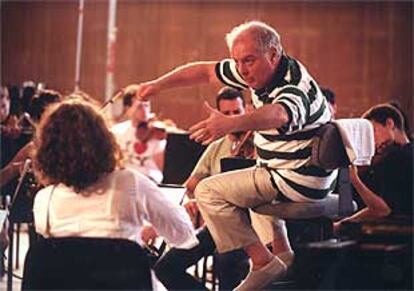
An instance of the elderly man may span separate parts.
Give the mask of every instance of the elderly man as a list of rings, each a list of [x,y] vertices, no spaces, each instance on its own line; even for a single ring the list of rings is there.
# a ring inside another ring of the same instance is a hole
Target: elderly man
[[[226,36],[231,58],[216,62],[197,62],[184,65],[157,79],[137,85],[131,85],[125,90],[134,91],[141,98],[147,98],[165,89],[208,82],[220,81],[230,86],[241,89],[250,88],[255,110],[244,115],[226,116],[204,104],[211,116],[191,128],[192,138],[206,144],[228,133],[251,130],[255,131],[254,141],[258,158],[257,166],[248,169],[230,172],[205,179],[196,187],[195,195],[200,209],[218,249],[222,253],[242,247],[251,259],[252,264],[250,272],[246,278],[236,289],[241,290],[256,290],[264,287],[270,282],[283,276],[286,271],[286,264],[264,246],[251,226],[245,210],[274,200],[302,202],[323,199],[334,188],[337,172],[328,172],[319,168],[307,166],[311,153],[311,146],[316,128],[332,119],[327,104],[318,86],[303,65],[283,52],[279,34],[267,24],[257,21],[252,21],[237,26]],[[283,242],[280,237],[286,236],[286,231],[273,222],[265,225],[274,239],[274,243]]]

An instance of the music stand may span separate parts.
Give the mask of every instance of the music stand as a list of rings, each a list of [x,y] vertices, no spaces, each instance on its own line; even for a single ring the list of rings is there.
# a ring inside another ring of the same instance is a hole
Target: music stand
[[[165,184],[183,184],[190,174],[206,147],[190,139],[188,133],[168,133],[167,139],[167,143],[165,151],[165,160],[163,174],[164,175],[163,182]]]

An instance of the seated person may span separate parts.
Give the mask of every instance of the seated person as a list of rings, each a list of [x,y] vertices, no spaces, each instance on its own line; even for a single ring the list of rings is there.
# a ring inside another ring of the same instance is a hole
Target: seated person
[[[334,223],[334,228],[336,231],[340,230],[341,224],[346,221],[356,221],[366,219],[372,219],[384,217],[391,215],[403,215],[412,216],[412,208],[413,186],[412,182],[413,172],[413,145],[409,140],[405,132],[404,124],[404,120],[400,111],[395,107],[389,104],[381,104],[371,108],[362,116],[371,121],[374,128],[374,135],[376,150],[376,156],[372,164],[365,172],[364,182],[359,176],[356,167],[350,168],[350,175],[351,181],[357,192],[361,197],[366,206],[351,216]]]
[[[0,122],[3,122],[8,116],[10,112],[10,99],[7,87],[0,86]]]
[[[116,123],[120,123],[125,121],[129,119],[128,117],[128,113],[135,99],[136,99],[134,95],[126,93],[127,94],[123,94],[122,99],[122,112],[114,119]]]
[[[184,210],[172,204],[148,178],[133,170],[122,168],[122,153],[101,112],[93,105],[78,98],[69,99],[47,109],[37,129],[33,164],[35,173],[39,181],[46,186],[36,194],[33,209],[36,229],[38,233],[45,237],[86,237],[127,239],[142,244],[140,233],[144,221],[149,221],[171,245],[182,248],[191,248],[198,244],[190,219]]]
[[[37,94],[32,101],[32,104],[30,108],[31,114],[24,116],[34,131],[34,126],[38,123],[43,113],[48,106],[53,103],[60,102],[62,96],[57,91],[49,90],[44,90]],[[34,145],[32,141],[23,146],[4,167],[0,170],[0,187],[4,186],[19,175],[24,163],[26,159],[30,157],[30,154],[33,149]]]
[[[129,120],[117,124],[113,126],[112,130],[115,135],[125,157],[126,163],[126,167],[134,169],[145,175],[158,184],[163,180],[164,154],[166,145],[166,141],[165,137],[159,138],[157,134],[158,128],[153,125],[153,115],[151,112],[150,102],[141,101],[134,98],[132,105],[128,111]]]
[[[203,179],[220,173],[220,159],[227,157],[241,156],[249,158],[254,158],[254,150],[250,140],[244,139],[249,133],[237,133],[229,134],[209,145],[203,154],[189,178],[186,182],[187,196],[192,199],[185,206],[195,224],[199,224],[201,220],[199,211],[194,198],[194,191],[199,182]],[[196,264],[202,257],[213,254],[216,248],[215,244],[206,226],[204,224],[197,234],[200,244],[190,250],[178,250],[173,248],[160,259],[154,268],[158,277],[168,289],[205,289],[207,288],[190,275],[186,273],[186,269],[192,265]],[[220,290],[231,290],[235,288],[248,273],[249,266],[248,257],[241,248],[224,254],[218,254],[216,258]],[[220,90],[216,99],[216,107],[222,113],[229,116],[241,114],[245,114],[245,102],[242,93],[238,90],[229,87],[225,87]],[[266,238],[266,235],[262,234],[263,239],[271,242],[272,238]],[[252,218],[257,220],[259,215],[253,213]],[[289,242],[286,242],[288,251],[290,251]],[[241,144],[242,140],[246,143]]]

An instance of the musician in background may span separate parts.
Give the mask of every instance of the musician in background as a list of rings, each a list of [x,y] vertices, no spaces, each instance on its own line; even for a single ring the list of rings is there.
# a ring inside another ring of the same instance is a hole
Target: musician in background
[[[353,166],[350,170],[350,177],[353,185],[365,204],[363,208],[351,216],[343,219],[334,224],[334,230],[339,231],[342,223],[346,221],[357,221],[369,219],[377,219],[391,215],[412,217],[413,209],[413,185],[412,181],[413,175],[413,144],[409,139],[405,131],[404,119],[402,114],[399,109],[388,103],[376,105],[363,114],[363,118],[370,120],[374,128],[374,135],[376,150],[376,154],[372,164],[362,175],[358,173],[357,169]]]
[[[166,139],[164,135],[161,139],[156,132],[164,130],[156,125],[160,123],[155,122],[154,115],[151,111],[151,105],[149,101],[143,101],[133,98],[131,107],[127,111],[128,120],[117,124],[112,127],[112,131],[115,135],[119,144],[120,144],[126,161],[126,167],[134,169],[140,172],[148,177],[156,183],[161,183],[163,179],[164,155],[166,144]]]
[[[29,108],[30,114],[25,113],[23,116],[22,123],[26,124],[25,130],[31,130],[31,136],[34,130],[35,130],[34,126],[39,122],[42,115],[48,106],[54,103],[60,102],[62,98],[59,92],[52,90],[43,90],[36,95],[32,100],[31,106]],[[19,175],[24,163],[26,159],[30,158],[30,154],[33,149],[34,145],[32,141],[30,141],[20,149],[6,165],[1,169],[0,174],[0,187],[4,186]],[[23,127],[22,125],[20,131],[21,131]]]
[[[10,109],[10,99],[9,92],[7,87],[0,86],[0,121],[1,123],[6,120],[6,119],[9,115]]]
[[[12,196],[12,193],[15,193],[18,181],[17,177],[21,176],[23,183],[20,191],[24,191],[24,194],[33,197],[34,193],[39,189],[40,185],[33,178],[33,174],[30,165],[31,154],[34,148],[34,141],[30,141],[18,150],[18,151],[12,158],[0,171],[0,184],[3,201],[2,200],[3,207],[10,207],[6,203],[5,197],[8,195]],[[59,92],[51,90],[43,90],[38,93],[31,102],[31,106],[28,108],[31,114],[25,113],[23,114],[20,124],[18,124],[18,131],[27,133],[32,139],[36,124],[40,121],[41,116],[48,106],[61,101],[61,96]],[[9,225],[5,224],[3,230],[0,234],[0,244],[2,244],[4,249],[8,244],[7,229]],[[29,229],[30,243],[34,240],[35,236],[31,224],[29,224]],[[28,213],[22,213],[20,214],[26,216]]]

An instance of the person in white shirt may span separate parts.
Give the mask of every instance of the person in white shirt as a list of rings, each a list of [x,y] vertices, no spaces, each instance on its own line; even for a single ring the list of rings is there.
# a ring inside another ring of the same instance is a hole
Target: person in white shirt
[[[132,104],[127,113],[129,119],[123,122],[117,124],[112,127],[112,131],[115,135],[124,155],[127,168],[135,169],[157,183],[161,183],[163,179],[164,154],[166,145],[166,138],[158,138],[153,134],[151,106],[149,101],[145,102],[135,99]]]
[[[35,174],[41,183],[47,186],[39,191],[36,195],[33,208],[36,231],[44,237],[69,237],[122,238],[142,244],[140,234],[144,221],[151,223],[169,244],[181,248],[190,248],[198,244],[190,219],[183,209],[168,200],[152,181],[143,175],[131,169],[122,168],[122,153],[102,114],[92,104],[73,98],[48,108],[37,129],[33,165]]]

